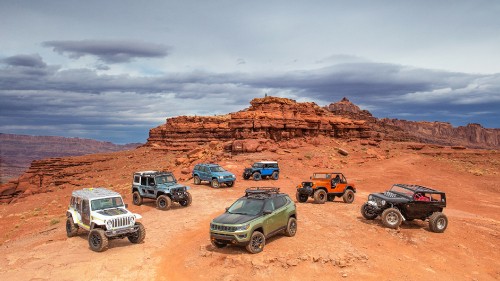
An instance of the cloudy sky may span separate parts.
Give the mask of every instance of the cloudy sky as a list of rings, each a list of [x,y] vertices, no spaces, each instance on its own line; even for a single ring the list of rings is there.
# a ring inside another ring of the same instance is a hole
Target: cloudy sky
[[[500,1],[492,0],[354,1],[239,1],[231,0],[198,1],[184,0],[132,1],[126,0],[92,1],[19,1],[0,1],[0,133],[47,135],[90,138],[118,143],[146,142],[149,129],[162,124],[167,117],[182,115],[206,115],[223,114],[247,108],[252,98],[273,95],[325,105],[338,101],[344,96],[376,116],[412,120],[445,121],[457,126],[475,123],[491,128],[500,128]]]

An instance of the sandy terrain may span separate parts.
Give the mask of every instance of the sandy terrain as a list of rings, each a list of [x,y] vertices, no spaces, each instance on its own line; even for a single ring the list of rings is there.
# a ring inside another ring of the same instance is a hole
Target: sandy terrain
[[[133,151],[115,153],[113,159],[96,165],[94,170],[81,176],[81,184],[92,185],[105,185],[122,193],[131,210],[142,214],[147,233],[144,243],[136,245],[129,243],[127,239],[111,241],[109,249],[102,253],[94,253],[88,248],[87,234],[83,232],[77,237],[67,239],[64,226],[66,209],[73,186],[27,197],[9,205],[0,205],[0,275],[3,280],[145,280],[311,280],[335,280],[339,279],[370,280],[500,280],[500,155],[497,151],[459,150],[427,147],[418,151],[407,149],[405,144],[384,143],[379,147],[363,146],[358,143],[331,142],[322,146],[305,145],[301,148],[237,155],[219,162],[239,177],[234,188],[211,189],[208,184],[193,186],[192,180],[182,181],[192,187],[193,203],[189,208],[175,207],[168,211],[158,211],[153,202],[138,206],[131,205],[130,185],[132,171],[173,167],[177,178],[188,178],[180,173],[181,167],[174,167],[174,156],[146,148]],[[269,240],[263,253],[253,255],[238,247],[215,249],[210,245],[208,229],[210,220],[221,213],[250,186],[278,186],[295,200],[295,186],[316,170],[332,170],[344,172],[349,181],[355,182],[358,190],[354,204],[345,204],[338,200],[321,205],[313,204],[311,199],[306,203],[297,203],[298,217],[298,232],[295,237],[275,236]],[[394,183],[410,183],[424,185],[446,191],[449,205],[444,211],[449,219],[449,227],[443,234],[429,232],[427,221],[406,222],[397,230],[385,229],[379,220],[367,221],[362,218],[359,210],[370,192],[384,191]],[[280,180],[246,181],[241,179],[242,169],[254,160],[279,160],[282,171]],[[339,155],[335,149],[338,145],[351,152],[347,157]],[[144,161],[146,155],[154,155],[151,161]]]

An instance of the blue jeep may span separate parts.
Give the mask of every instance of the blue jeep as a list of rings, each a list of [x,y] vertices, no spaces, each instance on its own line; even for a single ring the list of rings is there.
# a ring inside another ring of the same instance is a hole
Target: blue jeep
[[[252,178],[257,181],[262,179],[263,178],[271,177],[274,180],[278,180],[279,176],[279,172],[280,172],[278,164],[276,161],[260,161],[262,162],[257,162],[253,164],[251,168],[245,168],[244,172],[243,173],[243,178],[246,180],[250,179],[250,177],[254,177]]]
[[[172,202],[176,202],[185,207],[189,206],[192,202],[192,195],[187,191],[190,187],[178,184],[174,176],[171,172],[147,171],[133,173],[133,179],[132,190],[133,204],[140,205],[143,203],[143,198],[153,199],[156,200],[156,205],[159,210],[168,210],[172,206]]]
[[[212,187],[216,188],[220,187],[220,184],[224,184],[229,187],[231,187],[235,184],[236,177],[235,175],[227,171],[219,165],[215,164],[197,164],[192,171],[192,175],[194,180],[194,184],[199,185],[203,181],[208,181]]]

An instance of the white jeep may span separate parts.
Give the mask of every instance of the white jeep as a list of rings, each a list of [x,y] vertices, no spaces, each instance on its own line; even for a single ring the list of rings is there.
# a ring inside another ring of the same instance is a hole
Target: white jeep
[[[108,246],[108,240],[127,237],[131,243],[139,243],[144,240],[146,232],[144,226],[135,220],[142,218],[141,215],[132,213],[127,210],[122,198],[119,193],[103,188],[87,188],[81,190],[73,191],[67,213],[66,231],[68,237],[76,236],[79,228],[89,231],[88,240],[90,248],[94,251],[99,252],[105,250]]]

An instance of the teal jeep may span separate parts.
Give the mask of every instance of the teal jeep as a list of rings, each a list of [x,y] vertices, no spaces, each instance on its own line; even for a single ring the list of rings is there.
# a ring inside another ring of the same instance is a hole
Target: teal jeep
[[[287,236],[291,237],[295,235],[297,230],[297,215],[295,203],[291,200],[287,194],[280,193],[279,188],[262,187],[247,189],[244,196],[240,198],[227,209],[225,213],[213,219],[210,225],[210,233],[211,243],[218,248],[222,248],[230,244],[245,246],[248,251],[255,254],[263,251],[267,239],[272,236],[279,233],[283,233]]]
[[[178,184],[174,176],[171,172],[149,171],[135,172],[133,176],[132,193],[132,200],[134,205],[141,205],[144,198],[156,200],[156,205],[159,210],[167,210],[171,208],[173,202],[176,202],[185,207],[189,206],[192,202],[192,195],[187,191],[190,187]]]

